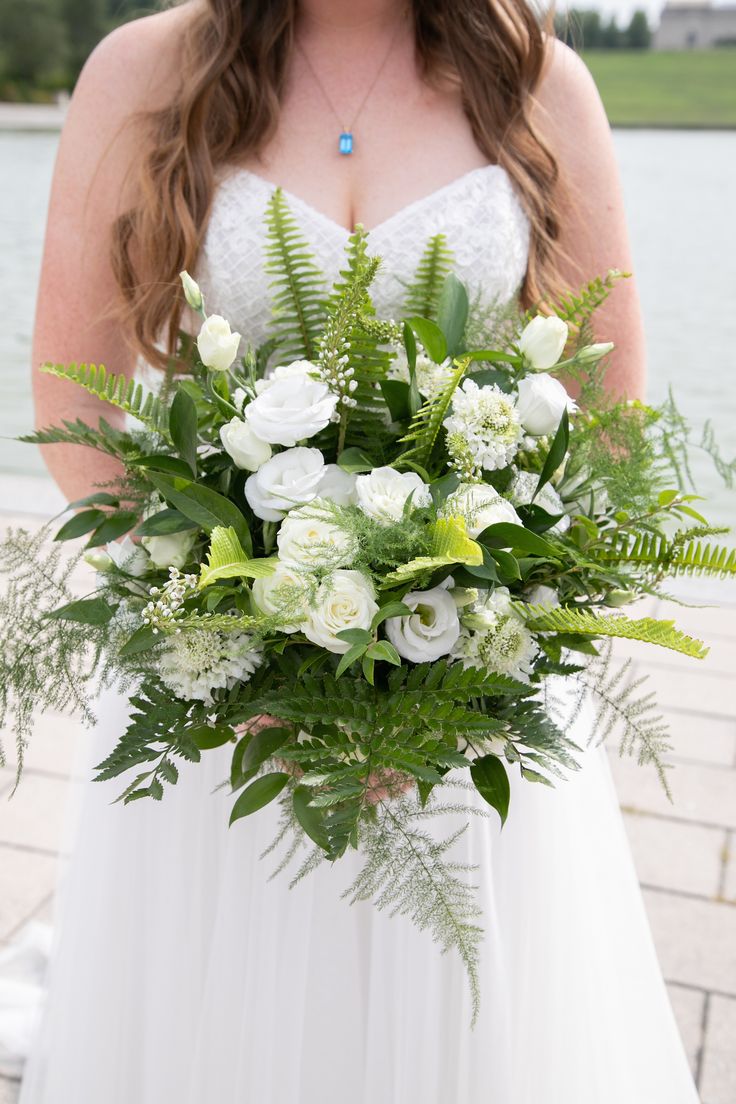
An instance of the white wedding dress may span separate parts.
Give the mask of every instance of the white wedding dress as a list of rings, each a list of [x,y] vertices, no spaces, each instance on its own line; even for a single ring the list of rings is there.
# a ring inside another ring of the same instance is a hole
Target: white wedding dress
[[[276,805],[227,829],[230,796],[217,786],[227,774],[228,750],[206,753],[201,767],[186,767],[161,804],[111,805],[120,783],[82,785],[76,844],[62,882],[44,1013],[26,1068],[20,1104],[696,1104],[697,1096],[659,969],[603,749],[587,750],[581,772],[552,790],[512,778],[512,811],[502,832],[495,814],[473,819],[458,848],[474,864],[486,933],[482,951],[480,1016],[473,1031],[465,970],[453,952],[443,956],[428,935],[365,904],[350,907],[339,897],[358,867],[354,853],[332,868],[326,864],[291,890],[284,873],[269,881],[273,858],[258,858],[275,835]],[[387,264],[377,280],[375,299],[379,314],[397,317],[407,281],[430,234],[445,231],[462,280],[505,303],[516,293],[524,274],[529,244],[529,225],[506,171],[487,165],[402,209],[370,233],[370,246]],[[263,268],[263,214],[272,186],[250,172],[235,170],[220,183],[199,272],[209,311],[221,313],[253,342],[262,339],[269,313],[268,279]],[[337,273],[348,234],[343,228],[294,196],[286,196],[328,277]],[[99,724],[85,752],[88,768],[108,753],[126,723],[123,700],[107,692],[99,705]],[[572,734],[586,744],[591,719],[584,709]]]

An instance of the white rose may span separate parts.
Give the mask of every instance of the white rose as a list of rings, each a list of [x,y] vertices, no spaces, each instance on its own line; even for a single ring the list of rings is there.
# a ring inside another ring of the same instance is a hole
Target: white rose
[[[324,468],[318,491],[319,497],[327,499],[335,504],[344,506],[354,504],[356,500],[356,482],[357,476],[353,473],[347,472],[336,464],[327,464]]]
[[[277,537],[280,560],[285,564],[310,568],[333,568],[346,566],[355,558],[356,542],[351,535],[319,514],[319,499],[314,504],[294,510],[282,522]]]
[[[237,417],[233,417],[230,422],[220,427],[220,437],[225,450],[238,468],[250,471],[255,471],[271,457],[272,453],[271,445],[259,439],[248,423]]]
[[[560,601],[557,591],[552,587],[546,585],[538,584],[530,589],[525,597],[526,603],[533,606],[537,605],[549,608],[555,608],[560,606]]]
[[[568,325],[556,315],[548,316],[537,314],[527,325],[522,332],[519,342],[520,351],[536,371],[546,371],[557,363],[561,356],[568,337]]]
[[[187,563],[196,540],[196,531],[188,530],[180,533],[155,536],[145,536],[140,539],[146,549],[154,566],[158,568],[166,568],[172,566],[180,569]]]
[[[488,484],[461,484],[447,499],[442,508],[442,515],[447,516],[460,516],[464,518],[469,536],[474,539],[488,526],[503,522],[521,525],[522,523],[512,504],[502,497]]]
[[[247,479],[245,485],[245,497],[257,517],[270,521],[280,521],[291,508],[313,500],[316,496],[325,463],[320,450],[314,448],[298,447],[287,450],[272,457]]]
[[[207,318],[201,328],[197,340],[197,345],[202,362],[208,368],[218,371],[225,371],[230,368],[236,358],[241,338],[241,334],[232,332],[229,323],[219,315],[212,315]]]
[[[570,519],[566,514],[565,507],[559,494],[548,482],[535,497],[535,492],[539,479],[536,473],[524,471],[517,471],[512,480],[507,492],[512,500],[517,505],[528,505],[533,502],[552,516],[563,515],[560,519],[552,528],[551,533],[565,533],[570,527]]]
[[[393,468],[386,466],[374,469],[368,474],[358,476],[356,480],[356,492],[357,504],[368,516],[385,525],[401,521],[406,500],[413,491],[412,504],[415,508],[431,504],[431,496],[428,488],[419,475],[413,472],[401,473]]]
[[[309,640],[333,653],[344,654],[351,646],[349,642],[336,638],[339,631],[352,628],[369,629],[373,618],[378,609],[371,580],[361,572],[353,570],[337,570],[320,584],[313,604],[309,609],[303,631]]]
[[[255,393],[259,395],[267,390],[274,384],[282,380],[297,377],[320,378],[320,370],[313,362],[306,360],[298,360],[286,365],[278,365],[267,370],[263,378],[255,381]]]
[[[306,617],[305,593],[304,581],[297,571],[279,561],[276,565],[273,573],[265,577],[255,579],[252,586],[252,596],[257,607],[263,612],[270,615],[279,614],[285,611],[303,611]],[[296,621],[278,626],[280,632],[291,633],[298,631],[303,621],[303,616],[299,616]]]
[[[245,409],[245,418],[259,438],[270,443],[291,447],[299,441],[313,436],[327,426],[331,420],[337,404],[337,398],[324,381],[311,378],[307,373],[302,371],[286,378],[278,379],[259,394]]]
[[[451,594],[442,585],[423,592],[410,592],[401,600],[414,611],[411,615],[386,619],[386,630],[388,638],[402,657],[417,663],[433,661],[449,653],[459,637],[460,627],[456,604]]]
[[[535,437],[554,433],[557,429],[563,413],[570,405],[571,400],[561,382],[549,374],[527,376],[519,381],[518,388],[517,412],[524,429]]]

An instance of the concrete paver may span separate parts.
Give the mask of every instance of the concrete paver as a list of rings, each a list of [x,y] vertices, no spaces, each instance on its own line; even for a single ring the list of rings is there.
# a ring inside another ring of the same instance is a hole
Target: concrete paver
[[[51,856],[20,850],[6,845],[0,845],[0,869],[2,881],[2,892],[0,896],[0,939],[9,939],[16,930],[42,906],[54,889],[56,877],[56,860]]]
[[[646,885],[714,898],[718,895],[721,879],[724,847],[727,833],[720,828],[674,822],[646,814],[625,814],[626,827],[640,881]]]
[[[701,1055],[702,1039],[703,1017],[706,994],[702,991],[683,987],[673,983],[668,985],[668,991],[675,1016],[685,1048],[690,1066],[693,1071],[697,1070]]]
[[[52,855],[59,850],[65,811],[66,783],[65,779],[30,773],[23,781],[13,797],[8,799],[7,793],[0,795],[0,844],[11,844],[22,848],[38,850]]]
[[[736,719],[730,719],[700,716],[697,712],[662,709],[662,715],[670,730],[671,754],[673,760],[683,760],[732,767],[736,764]]]
[[[733,906],[722,902],[710,901],[659,890],[644,889],[644,899],[663,971],[667,980],[736,997],[736,912]]]
[[[620,757],[616,749],[610,751],[610,763],[620,800],[624,808],[661,815],[676,820],[695,822],[720,827],[736,829],[736,771],[720,766],[678,763],[669,771],[668,778],[674,801],[669,801],[653,768],[640,766],[630,757]]]
[[[712,994],[709,1001],[706,1043],[704,1048],[701,1087],[703,1104],[732,1104],[736,1099],[736,1062],[734,1062],[734,1051],[736,1043],[736,1000]]]

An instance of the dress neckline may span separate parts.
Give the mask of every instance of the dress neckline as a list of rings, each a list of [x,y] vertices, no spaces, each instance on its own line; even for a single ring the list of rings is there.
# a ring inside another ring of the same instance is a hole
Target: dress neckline
[[[416,212],[431,203],[461,189],[482,175],[498,175],[502,178],[510,179],[507,169],[497,163],[489,163],[466,172],[443,185],[401,207],[371,228],[366,228],[366,233],[373,235],[379,232],[383,232],[399,219]],[[317,218],[332,230],[347,239],[353,232],[327,214],[289,190],[245,167],[233,167],[224,178],[225,182],[241,176],[249,179],[271,192],[279,188],[292,206],[300,207],[304,211]]]

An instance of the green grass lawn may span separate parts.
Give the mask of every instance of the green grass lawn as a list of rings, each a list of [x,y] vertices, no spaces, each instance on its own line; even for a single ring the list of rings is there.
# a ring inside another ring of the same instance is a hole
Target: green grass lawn
[[[603,51],[584,51],[582,55],[595,80],[612,125],[720,127],[736,127],[736,47],[676,52],[607,50]]]

